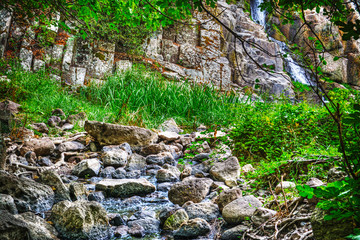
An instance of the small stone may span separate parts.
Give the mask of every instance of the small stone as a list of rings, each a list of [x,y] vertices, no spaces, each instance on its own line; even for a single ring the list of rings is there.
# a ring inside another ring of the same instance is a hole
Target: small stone
[[[221,239],[224,240],[236,240],[241,239],[242,235],[243,237],[244,232],[248,230],[249,228],[247,226],[241,225],[239,225],[237,226],[227,230],[221,235]]]
[[[32,128],[38,132],[43,133],[47,133],[49,132],[49,128],[47,127],[45,123],[35,123],[31,125]]]
[[[195,238],[199,236],[202,236],[210,232],[211,228],[209,224],[203,219],[199,218],[195,218],[188,221],[184,223],[180,226],[180,229],[174,232],[174,236],[178,238]]]
[[[125,166],[127,164],[127,160],[129,156],[127,152],[121,149],[120,150],[112,151],[108,151],[103,154],[102,159],[104,166],[112,166],[116,168]]]
[[[52,115],[65,118],[66,116],[62,109],[56,108],[58,109],[54,109],[52,112]]]
[[[185,210],[184,209],[180,209],[176,211],[172,215],[168,217],[164,223],[164,224],[163,228],[166,230],[175,230],[179,228],[181,224],[188,221],[189,219],[189,218]]]
[[[48,125],[52,127],[54,127],[58,126],[61,121],[61,118],[57,116],[51,116],[48,120]]]
[[[75,141],[68,141],[70,142],[65,142],[60,144],[57,149],[61,152],[66,152],[81,151],[85,149],[85,147],[82,143]]]
[[[159,129],[164,132],[172,132],[179,133],[183,131],[179,128],[174,119],[173,120],[172,118],[168,120],[161,124],[158,128]]]
[[[160,139],[166,140],[169,141],[174,141],[180,138],[180,135],[178,133],[174,132],[170,132],[166,131],[168,132],[161,132],[158,134]]]
[[[89,193],[88,200],[90,201],[94,201],[101,202],[105,200],[105,198],[104,194],[100,191],[96,192],[93,192]]]
[[[256,209],[256,210],[251,218],[251,219],[256,225],[260,225],[262,224],[271,218],[276,215],[277,212],[273,210],[261,207],[260,207]]]
[[[64,131],[68,131],[73,129],[74,127],[74,125],[69,123],[64,123],[66,124],[62,125],[61,129]]]
[[[172,165],[171,163],[173,163],[175,161],[171,153],[167,152],[163,152],[155,155],[150,155],[146,157],[146,162],[149,164],[156,164],[161,166],[165,164],[166,163],[168,163]]]
[[[210,222],[220,217],[220,213],[219,208],[216,204],[210,202],[206,202],[198,203],[189,202],[184,204],[184,206],[183,206],[189,217],[189,219],[200,218],[204,219],[208,222]]]
[[[104,191],[105,192],[107,196],[116,197],[129,197],[137,195],[139,196],[143,196],[147,194],[151,193],[155,191],[155,186],[145,179],[105,179],[96,184],[96,190]]]
[[[281,184],[281,182],[277,185],[275,189],[275,193],[277,194],[281,193],[282,189],[294,189],[296,188],[296,184],[292,182],[288,181],[283,181]]]
[[[324,183],[320,180],[316,178],[312,178],[305,184],[312,188],[316,188],[324,185]]]
[[[87,191],[85,185],[82,183],[75,182],[71,183],[69,187],[70,195],[72,201],[81,200],[87,200]]]
[[[101,166],[101,165],[98,159],[94,158],[92,159],[87,159],[83,160],[74,167],[72,171],[73,174],[79,177],[90,177],[97,176],[99,173]]]
[[[255,171],[255,170],[251,164],[247,164],[245,165],[241,168],[241,172],[243,172],[244,174],[248,174],[247,173]]]

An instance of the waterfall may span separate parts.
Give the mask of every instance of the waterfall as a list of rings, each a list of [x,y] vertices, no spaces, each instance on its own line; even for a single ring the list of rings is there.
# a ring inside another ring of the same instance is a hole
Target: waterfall
[[[281,55],[288,55],[282,59],[285,61],[285,69],[290,75],[293,80],[300,83],[308,85],[311,84],[311,81],[308,81],[308,78],[306,74],[306,71],[297,64],[295,60],[291,57],[290,52],[286,44],[286,43],[277,40],[270,37],[269,38],[269,39],[276,43],[279,47]],[[265,28],[266,22],[266,13],[263,11],[261,11],[260,6],[262,2],[263,4],[263,0],[251,0],[251,15],[253,20],[261,25]]]

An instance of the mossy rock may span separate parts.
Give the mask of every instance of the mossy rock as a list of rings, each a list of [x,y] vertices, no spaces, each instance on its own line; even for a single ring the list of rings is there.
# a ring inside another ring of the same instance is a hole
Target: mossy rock
[[[189,220],[189,218],[185,210],[183,209],[179,209],[173,214],[169,217],[167,219],[164,224],[164,229],[169,230],[174,230],[178,229],[181,225],[183,223]]]

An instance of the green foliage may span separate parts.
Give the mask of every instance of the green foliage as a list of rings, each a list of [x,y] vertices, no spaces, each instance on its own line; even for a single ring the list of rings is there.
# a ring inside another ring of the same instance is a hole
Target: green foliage
[[[94,120],[152,127],[156,127],[161,123],[169,118],[173,117],[178,123],[189,126],[193,125],[196,118],[196,125],[201,123],[210,125],[216,122],[228,123],[236,114],[233,110],[232,105],[238,103],[240,99],[235,95],[225,95],[210,87],[165,81],[160,74],[151,71],[142,66],[138,66],[129,71],[116,76],[109,77],[102,86],[91,86],[74,89],[74,94],[69,93],[69,87],[62,87],[60,83],[50,78],[46,72],[29,73],[16,68],[6,75],[12,80],[10,83],[0,82],[1,100],[8,98],[23,105],[24,110],[30,121],[39,121],[46,122],[54,108],[62,108],[67,115],[84,111],[90,120]],[[0,66],[0,69],[7,69]]]
[[[333,142],[336,135],[330,134],[333,128],[331,120],[324,108],[311,106],[306,103],[293,104],[284,102],[273,104],[269,103],[255,102],[254,106],[250,106],[238,116],[236,127],[231,133],[231,137],[234,141],[234,150],[236,155],[241,159],[247,160],[251,159],[257,161],[264,160],[275,160],[284,159],[284,157],[288,157],[294,152],[304,152],[308,149],[318,150],[323,149],[327,149]]]

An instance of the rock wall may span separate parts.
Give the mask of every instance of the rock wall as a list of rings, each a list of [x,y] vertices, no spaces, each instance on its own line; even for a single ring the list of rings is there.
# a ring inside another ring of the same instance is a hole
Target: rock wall
[[[278,45],[268,39],[263,27],[253,22],[241,1],[236,5],[229,5],[224,1],[219,1],[216,9],[212,10],[230,29],[238,34],[246,43],[241,42],[205,13],[195,12],[191,23],[186,25],[178,24],[174,27],[163,29],[146,39],[143,46],[144,52],[143,61],[157,66],[164,76],[178,80],[185,79],[190,81],[213,84],[221,88],[242,89],[247,86],[260,91],[278,95],[282,94],[293,95],[291,79],[283,72],[283,59],[272,57],[279,53]],[[122,54],[117,52],[116,44],[99,41],[89,41],[77,38],[55,26],[49,28],[47,39],[51,44],[46,47],[39,47],[34,39],[38,40],[40,36],[30,26],[37,24],[31,23],[23,24],[8,12],[0,11],[0,25],[2,29],[0,37],[0,54],[4,57],[18,57],[24,69],[37,71],[45,67],[53,69],[53,77],[69,84],[82,85],[101,82],[106,75],[131,67],[131,62],[120,57]],[[271,67],[271,71],[263,71],[261,66]],[[253,47],[252,44],[258,44],[265,52]]]

